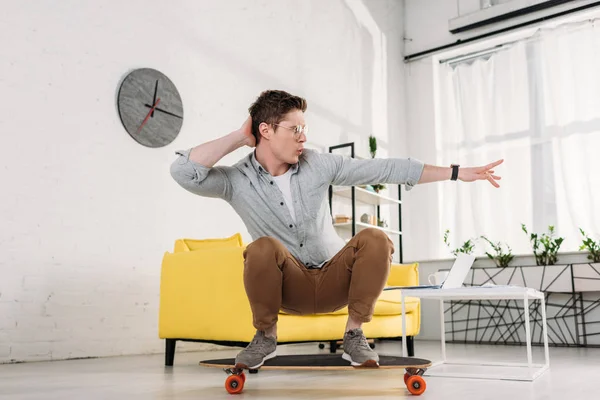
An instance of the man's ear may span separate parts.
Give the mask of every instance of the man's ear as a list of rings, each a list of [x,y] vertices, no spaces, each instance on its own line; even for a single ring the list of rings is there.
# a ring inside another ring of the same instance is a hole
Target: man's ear
[[[264,138],[268,140],[271,136],[273,132],[273,131],[267,123],[263,122],[259,125],[258,129],[259,133],[263,139]]]

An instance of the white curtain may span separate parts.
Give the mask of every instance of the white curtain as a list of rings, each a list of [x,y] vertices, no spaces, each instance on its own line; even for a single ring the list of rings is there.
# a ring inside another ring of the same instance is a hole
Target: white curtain
[[[576,251],[581,243],[580,228],[600,239],[600,237],[600,129],[600,28],[591,21],[540,32],[535,37],[512,44],[490,55],[456,64],[440,65],[439,111],[441,131],[436,138],[438,161],[442,166],[457,163],[467,166],[482,165],[500,158],[506,161],[496,170],[502,177],[500,190],[485,182],[452,185],[441,192],[439,203],[441,228],[451,230],[452,247],[457,247],[467,239],[485,235],[494,241],[501,241],[511,246],[514,254],[532,254],[529,239],[521,229],[522,222],[531,230],[544,233],[549,225],[554,225],[559,235],[566,238],[560,251]],[[440,244],[438,256],[449,256],[447,248]],[[476,253],[481,254],[488,248],[481,241]]]

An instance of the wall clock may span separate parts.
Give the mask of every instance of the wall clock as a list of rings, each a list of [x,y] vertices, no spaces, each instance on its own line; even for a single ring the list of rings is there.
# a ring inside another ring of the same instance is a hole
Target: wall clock
[[[167,145],[173,141],[180,132],[183,122],[183,106],[179,92],[171,80],[161,72],[148,68],[141,68],[133,71],[126,76],[120,87],[118,97],[118,109],[121,121],[126,130],[132,138],[142,145],[155,148]]]

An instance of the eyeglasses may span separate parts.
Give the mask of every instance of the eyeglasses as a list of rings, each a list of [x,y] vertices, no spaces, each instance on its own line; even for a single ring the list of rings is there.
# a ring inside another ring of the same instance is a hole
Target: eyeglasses
[[[272,125],[282,127],[286,129],[294,131],[293,135],[294,139],[298,140],[300,138],[301,134],[308,135],[308,127],[306,126],[297,125],[293,127],[289,127],[277,124]]]

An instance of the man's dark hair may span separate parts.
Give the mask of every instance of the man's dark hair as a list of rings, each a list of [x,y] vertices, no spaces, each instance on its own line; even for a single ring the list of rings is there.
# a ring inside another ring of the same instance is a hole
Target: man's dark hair
[[[252,134],[255,136],[257,145],[260,139],[259,125],[264,122],[270,124],[278,124],[284,117],[288,113],[296,109],[305,112],[307,108],[307,103],[305,99],[280,90],[268,90],[261,93],[254,103],[249,108],[249,112],[252,119]]]

